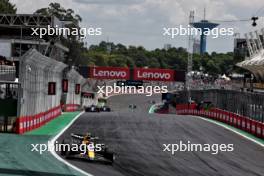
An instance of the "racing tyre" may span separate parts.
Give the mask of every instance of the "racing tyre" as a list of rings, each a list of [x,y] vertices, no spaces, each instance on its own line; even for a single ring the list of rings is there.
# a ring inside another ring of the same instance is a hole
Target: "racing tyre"
[[[113,163],[116,158],[115,153],[111,151],[107,148],[106,148],[104,153],[104,157],[112,163]]]

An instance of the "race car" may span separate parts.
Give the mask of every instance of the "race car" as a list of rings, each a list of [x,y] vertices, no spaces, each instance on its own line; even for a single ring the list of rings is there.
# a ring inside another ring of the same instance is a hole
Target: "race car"
[[[136,109],[138,107],[134,104],[130,104],[129,107],[131,109]]]
[[[115,156],[114,152],[110,151],[106,145],[99,142],[99,138],[97,137],[92,137],[89,133],[84,135],[78,134],[71,134],[70,138],[63,139],[62,144],[64,144],[64,146],[71,146],[69,147],[63,147],[61,151],[61,155],[66,157],[66,159],[82,159],[88,161],[92,161],[101,162],[107,164],[111,164],[115,161]],[[88,146],[85,149],[84,146]]]
[[[98,100],[97,107],[101,110],[99,111],[106,112],[110,112],[111,110],[109,106],[107,106],[107,99],[101,98],[99,98]]]
[[[198,102],[196,106],[197,111],[198,110],[202,110],[202,109],[206,111],[207,111],[214,107],[214,106],[211,101],[200,101],[202,102]]]
[[[110,107],[103,105],[105,106],[103,106],[99,108],[101,110],[99,111],[106,112],[110,112],[111,111]]]
[[[100,112],[100,107],[99,109],[96,105],[92,105],[90,106],[85,108],[85,111],[88,112]]]
[[[94,105],[92,105],[90,106],[85,108],[85,111],[88,112],[110,112],[111,111],[110,107],[109,107],[105,105],[101,106],[97,105],[98,106]]]

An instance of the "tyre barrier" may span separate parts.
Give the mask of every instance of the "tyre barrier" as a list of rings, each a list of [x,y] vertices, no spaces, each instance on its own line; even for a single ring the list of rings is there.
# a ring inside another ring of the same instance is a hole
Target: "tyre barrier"
[[[229,125],[247,132],[257,137],[264,139],[264,123],[257,121],[251,119],[247,117],[231,112],[227,111],[217,108],[211,108],[210,110],[206,110],[202,109],[198,110],[196,104],[178,104],[180,105],[176,105],[176,110],[178,115],[194,115],[203,117],[211,119],[222,122]]]
[[[80,105],[78,104],[66,104],[64,107],[64,111],[67,112],[72,112],[76,111],[80,109]]]
[[[26,132],[31,131],[44,125],[48,122],[52,120],[61,115],[61,106],[57,106],[45,112],[40,113],[35,115],[26,116],[17,118],[16,123],[16,133],[21,134],[25,133]]]

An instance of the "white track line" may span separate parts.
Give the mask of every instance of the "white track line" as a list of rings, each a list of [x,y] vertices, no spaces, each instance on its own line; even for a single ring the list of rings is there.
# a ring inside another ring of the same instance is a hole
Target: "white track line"
[[[263,144],[260,142],[252,138],[248,137],[248,136],[241,133],[229,127],[224,124],[222,124],[219,122],[209,119],[204,118],[199,116],[194,116],[197,117],[203,120],[208,122],[213,123],[226,129],[232,132],[233,132],[238,135],[259,145],[262,147],[264,147],[264,144]]]
[[[62,158],[54,151],[56,150],[52,150],[50,151],[53,156],[58,160],[63,163],[75,170],[79,172],[84,175],[89,176],[93,176],[92,174],[88,173],[85,171],[73,165]],[[54,146],[57,139],[72,125],[84,112],[82,112],[76,116],[69,124],[54,137],[51,140],[51,144]]]

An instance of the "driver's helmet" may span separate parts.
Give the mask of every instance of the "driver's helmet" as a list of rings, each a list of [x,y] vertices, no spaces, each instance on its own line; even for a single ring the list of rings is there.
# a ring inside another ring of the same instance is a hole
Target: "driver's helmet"
[[[84,140],[89,140],[91,137],[91,133],[86,133],[84,136]]]

